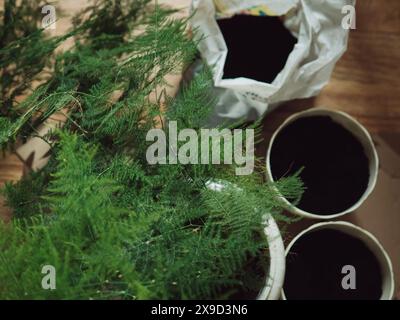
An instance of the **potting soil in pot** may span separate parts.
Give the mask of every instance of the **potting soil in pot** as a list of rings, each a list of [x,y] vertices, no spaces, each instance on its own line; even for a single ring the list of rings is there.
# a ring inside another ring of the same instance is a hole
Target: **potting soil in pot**
[[[354,300],[358,299],[379,300],[382,294],[382,279],[380,267],[378,261],[375,256],[361,240],[337,230],[329,229],[323,229],[311,232],[298,239],[293,246],[287,256],[287,261],[284,288],[285,295],[288,300],[304,299],[327,299]],[[347,275],[342,273],[342,268],[347,265],[352,265],[355,269],[355,281],[356,289],[349,289],[345,290],[342,285],[342,279]]]
[[[227,59],[224,68],[224,74],[223,78],[233,78],[244,77],[268,83],[271,83],[284,67],[288,57],[298,40],[286,29],[281,20],[277,17],[242,15],[236,15],[231,18],[217,20],[219,26],[224,37],[228,50]]]
[[[359,200],[367,189],[369,180],[369,161],[360,142],[355,138],[351,132],[335,122],[329,116],[313,116],[298,119],[288,125],[279,132],[272,146],[270,157],[271,172],[275,180],[285,176],[291,176],[303,168],[300,177],[304,184],[305,188],[302,198],[296,206],[305,211],[316,214],[327,215],[339,213],[349,208]]]
[[[241,271],[235,276],[235,280],[236,284],[229,288],[226,288],[227,295],[221,297],[231,300],[255,300],[258,296],[264,287],[266,282],[266,277],[268,276],[269,266],[269,257],[268,252],[262,250],[255,256],[248,256],[247,263],[244,264]],[[233,293],[228,293],[231,291]]]

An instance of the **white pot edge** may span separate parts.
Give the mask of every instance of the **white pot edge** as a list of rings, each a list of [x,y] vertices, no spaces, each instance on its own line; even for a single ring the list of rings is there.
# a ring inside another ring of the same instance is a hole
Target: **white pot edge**
[[[285,277],[286,259],[284,245],[280,231],[275,221],[271,215],[265,215],[265,223],[264,232],[267,238],[270,260],[269,271],[267,279],[264,287],[257,298],[257,300],[276,300],[280,299],[284,281]]]

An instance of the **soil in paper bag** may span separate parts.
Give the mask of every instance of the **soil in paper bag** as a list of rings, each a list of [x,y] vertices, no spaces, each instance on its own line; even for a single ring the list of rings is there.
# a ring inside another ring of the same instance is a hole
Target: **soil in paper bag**
[[[323,229],[308,233],[297,240],[288,254],[284,287],[285,296],[289,300],[359,300],[379,300],[382,294],[382,277],[379,262],[373,253],[361,240],[337,230]],[[353,266],[355,271],[353,284],[348,278],[344,279],[345,289],[342,284],[342,279],[349,275],[348,271],[342,272],[342,268],[347,265]],[[347,286],[355,284],[355,288]]]
[[[224,69],[224,79],[233,78],[244,77],[267,83],[272,83],[275,78],[284,67],[289,55],[292,51],[297,40],[285,27],[279,17],[240,15],[236,15],[230,18],[217,20],[219,26],[223,35],[228,48],[228,54]]]

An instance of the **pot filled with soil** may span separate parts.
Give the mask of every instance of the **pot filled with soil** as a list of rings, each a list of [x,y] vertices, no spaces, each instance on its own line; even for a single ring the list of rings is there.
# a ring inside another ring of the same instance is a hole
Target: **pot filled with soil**
[[[307,218],[330,219],[342,216],[359,208],[375,187],[378,171],[378,156],[372,140],[366,129],[353,118],[342,112],[319,108],[315,108],[291,116],[277,129],[271,139],[267,153],[266,168],[267,177],[271,182],[286,176],[298,173],[305,187],[302,197],[295,203],[291,203],[283,197],[280,198],[290,212]]]
[[[394,279],[391,261],[385,250],[376,238],[368,232],[352,224],[338,221],[340,222],[326,222],[315,224],[302,232],[293,239],[286,249],[286,272],[284,286],[282,292],[282,298],[286,300],[389,300],[393,298],[394,290]]]
[[[247,289],[227,288],[227,292],[231,289],[235,291],[234,295],[228,295],[229,299],[233,299],[248,300],[252,299],[263,300],[276,300],[280,298],[285,274],[285,250],[281,234],[278,226],[274,219],[271,215],[267,214],[264,216],[263,227],[264,236],[268,246],[268,252],[260,252],[259,256],[254,258],[250,258],[242,273],[238,276],[246,285]],[[227,182],[223,181],[214,182],[210,181],[206,184],[210,190],[219,191],[225,188]]]

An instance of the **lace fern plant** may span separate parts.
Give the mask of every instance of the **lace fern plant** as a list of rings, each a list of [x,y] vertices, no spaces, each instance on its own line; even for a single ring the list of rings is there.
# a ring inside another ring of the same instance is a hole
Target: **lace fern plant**
[[[188,36],[186,20],[172,18],[173,10],[155,5],[147,0],[98,0],[75,18],[73,29],[63,37],[48,38],[40,28],[6,42],[0,51],[0,64],[7,69],[1,75],[8,77],[11,55],[18,59],[13,80],[3,79],[0,126],[1,143],[4,150],[13,150],[16,144],[36,134],[37,127],[57,112],[64,112],[67,120],[62,129],[54,130],[43,138],[52,146],[50,162],[40,171],[31,173],[15,184],[7,184],[4,189],[8,205],[14,211],[14,220],[8,224],[0,224],[0,298],[11,299],[193,299],[229,298],[241,291],[251,291],[264,282],[257,273],[246,270],[249,262],[254,261],[254,269],[268,270],[267,245],[262,228],[263,214],[269,213],[279,220],[287,222],[276,199],[275,186],[289,198],[297,199],[303,187],[296,177],[287,178],[272,186],[264,182],[262,172],[245,177],[234,176],[234,165],[149,165],[145,155],[150,143],[145,140],[150,129],[175,120],[181,126],[199,131],[215,102],[208,95],[211,84],[209,71],[202,73],[181,89],[178,97],[169,97],[165,89],[167,75],[181,72],[196,57],[196,43]],[[43,265],[53,265],[57,273],[57,290],[44,290],[41,286]],[[41,69],[29,57],[37,57],[51,71],[34,89],[27,85]],[[206,188],[206,181],[217,179],[233,182],[218,193]],[[73,35],[74,45],[70,50],[54,55],[54,47]],[[21,85],[28,97],[21,102],[14,98],[20,91],[15,91]],[[24,77],[31,63],[37,67],[29,77]],[[5,0],[4,16],[14,2]],[[34,1],[24,1],[22,6],[33,6]],[[18,23],[18,18],[5,23]],[[32,13],[24,10],[23,17]]]

